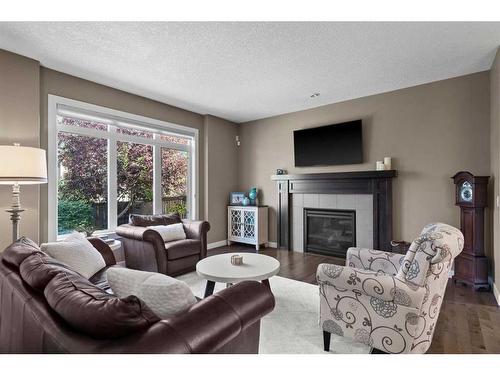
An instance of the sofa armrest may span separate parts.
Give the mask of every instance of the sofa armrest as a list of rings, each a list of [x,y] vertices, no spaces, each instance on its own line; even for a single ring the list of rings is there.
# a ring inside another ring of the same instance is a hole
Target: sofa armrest
[[[148,270],[163,273],[167,273],[167,261],[165,249],[165,243],[160,235],[157,231],[144,227],[136,226],[129,224],[123,224],[116,228],[116,232],[120,237],[125,238],[123,242],[127,265],[130,259],[129,255],[132,253],[141,260],[145,255],[144,250],[147,248],[152,249],[154,253],[156,264],[152,269],[148,268],[144,270]],[[148,252],[148,256],[151,257],[151,252]],[[139,266],[138,269],[144,269]]]
[[[141,227],[128,224],[124,224],[116,227],[116,234],[122,237],[142,241],[147,241],[159,246],[163,250],[164,241],[161,236],[157,231],[150,229],[146,227]]]
[[[347,250],[346,259],[346,266],[367,270],[376,271],[374,272],[381,271],[390,275],[396,275],[399,270],[401,261],[405,256],[401,254],[388,252],[364,248],[352,247]]]
[[[195,304],[185,312],[169,319],[160,321],[151,326],[148,330],[140,334],[116,341],[107,348],[105,352],[130,353],[214,353],[236,337],[253,324],[257,322],[264,316],[273,310],[275,303],[275,299],[269,288],[258,282],[252,281],[245,281],[223,290]]]
[[[210,224],[206,221],[196,221],[182,220],[187,239],[196,239],[198,240],[202,238],[210,229]]]
[[[417,308],[421,306],[426,291],[425,288],[406,283],[393,276],[380,272],[330,264],[319,264],[317,271],[317,280],[319,285],[330,286],[339,291],[351,291],[357,294],[369,296],[400,305]]]
[[[206,221],[198,221],[182,220],[187,239],[193,239],[200,240],[201,244],[200,253],[200,258],[205,258],[207,254],[207,233],[210,229],[210,224]]]
[[[102,256],[105,262],[106,266],[111,266],[116,265],[116,260],[114,255],[111,249],[108,244],[105,243],[102,239],[95,237],[88,237],[87,239],[93,246]]]

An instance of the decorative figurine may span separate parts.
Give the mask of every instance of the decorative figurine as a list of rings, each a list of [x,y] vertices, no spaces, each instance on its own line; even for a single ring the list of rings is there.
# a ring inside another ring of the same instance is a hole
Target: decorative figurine
[[[256,187],[252,187],[249,192],[249,196],[251,203],[251,205],[256,206],[257,204],[257,200],[258,192]]]
[[[245,196],[243,199],[242,204],[244,206],[249,206],[250,204],[251,203],[249,198]]]

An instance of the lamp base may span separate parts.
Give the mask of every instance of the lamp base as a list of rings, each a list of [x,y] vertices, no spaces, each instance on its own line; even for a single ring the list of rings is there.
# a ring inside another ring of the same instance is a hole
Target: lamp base
[[[18,183],[13,185],[12,206],[9,210],[5,210],[11,214],[10,218],[13,224],[12,231],[12,241],[15,242],[18,238],[18,232],[19,222],[21,218],[20,213],[26,210],[21,208],[20,201],[20,188]]]
[[[20,218],[21,218],[20,213],[26,210],[22,209],[9,209],[5,211],[11,214],[10,220],[11,219],[13,227],[12,230],[12,241],[15,242],[18,238],[18,229]]]

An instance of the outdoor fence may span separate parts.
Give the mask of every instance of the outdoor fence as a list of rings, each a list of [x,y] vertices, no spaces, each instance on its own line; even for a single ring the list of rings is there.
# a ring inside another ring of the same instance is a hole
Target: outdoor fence
[[[135,202],[122,216],[118,218],[118,225],[128,223],[129,219],[129,214],[133,213],[138,214],[153,214],[153,202],[144,202]],[[94,223],[97,228],[107,228],[107,203],[94,203],[92,207],[94,218]],[[162,199],[163,214],[171,212],[180,205],[186,205],[187,197],[185,196],[177,196],[173,197],[166,197]],[[118,213],[122,212],[130,203],[126,201],[124,202],[118,202]]]

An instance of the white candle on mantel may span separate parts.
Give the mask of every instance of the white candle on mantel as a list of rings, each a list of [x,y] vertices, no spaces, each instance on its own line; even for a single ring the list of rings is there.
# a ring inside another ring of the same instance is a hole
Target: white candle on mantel
[[[391,170],[392,168],[392,161],[391,157],[384,157],[384,162],[385,170]]]
[[[385,166],[383,162],[381,161],[377,161],[376,164],[376,170],[379,171],[384,170],[385,168]]]

